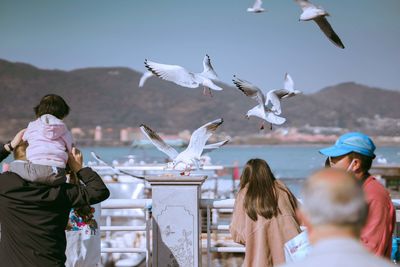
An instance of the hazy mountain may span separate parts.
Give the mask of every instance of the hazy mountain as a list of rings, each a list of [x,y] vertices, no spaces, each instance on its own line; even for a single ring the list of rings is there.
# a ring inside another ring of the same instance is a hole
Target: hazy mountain
[[[225,122],[221,130],[233,134],[253,133],[258,131],[259,123],[257,119],[246,120],[243,115],[257,103],[247,98],[231,85],[222,84],[224,91],[214,92],[214,97],[202,96],[202,88],[186,89],[154,77],[149,79],[144,88],[137,88],[141,73],[127,68],[90,68],[71,71],[42,70],[28,64],[16,63],[0,60],[0,86],[1,94],[0,117],[0,135],[11,134],[34,118],[33,108],[45,94],[54,93],[63,96],[72,109],[66,121],[69,127],[93,128],[97,125],[116,128],[129,127],[138,127],[141,123],[145,123],[160,131],[169,132],[186,129],[193,129],[212,119],[223,117]],[[388,127],[371,126],[377,114],[381,118],[389,118],[400,119],[400,92],[368,87],[354,83],[344,83],[325,88],[316,93],[288,99],[283,102],[283,115],[288,118],[287,126],[302,126],[306,124],[314,126],[333,126],[392,134],[398,130],[398,124]],[[365,121],[369,121],[368,128]]]

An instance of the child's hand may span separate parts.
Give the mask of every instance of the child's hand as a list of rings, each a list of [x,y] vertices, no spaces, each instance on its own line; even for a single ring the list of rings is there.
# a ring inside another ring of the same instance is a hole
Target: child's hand
[[[13,149],[14,148],[22,141],[22,138],[24,134],[26,129],[23,129],[19,131],[15,136],[10,143]]]
[[[68,164],[73,172],[74,171],[76,174],[81,168],[82,170],[83,162],[83,157],[80,151],[80,150],[75,147],[73,147],[71,152],[69,152],[68,163]]]

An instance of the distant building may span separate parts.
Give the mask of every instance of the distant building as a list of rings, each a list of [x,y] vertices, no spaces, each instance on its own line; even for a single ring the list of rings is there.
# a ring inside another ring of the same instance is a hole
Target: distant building
[[[127,128],[124,128],[120,130],[120,141],[123,142],[128,142],[129,140],[129,133]]]
[[[122,128],[120,131],[120,141],[124,143],[131,142],[135,139],[139,139],[143,137],[141,132],[139,128],[136,128],[129,127],[125,128]]]
[[[82,129],[83,128],[74,127],[76,128],[71,128],[71,133],[73,137],[74,140],[78,140],[84,138],[86,134],[85,133]]]
[[[96,126],[94,136],[94,141],[98,141],[96,142],[102,141],[102,130],[101,126]]]

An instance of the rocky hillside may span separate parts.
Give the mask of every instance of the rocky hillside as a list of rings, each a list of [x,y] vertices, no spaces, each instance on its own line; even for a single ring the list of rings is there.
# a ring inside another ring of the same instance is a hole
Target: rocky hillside
[[[33,106],[37,104],[43,95],[53,93],[63,96],[72,108],[71,114],[66,120],[69,127],[91,128],[97,125],[116,128],[129,127],[137,127],[142,123],[146,123],[158,130],[171,133],[177,130],[192,129],[212,119],[223,117],[225,121],[222,130],[232,134],[244,134],[257,131],[258,119],[244,120],[245,112],[256,104],[253,100],[248,99],[231,85],[222,84],[224,91],[214,93],[214,97],[202,96],[202,89],[187,89],[151,77],[143,88],[137,88],[141,73],[127,68],[90,68],[71,71],[43,70],[30,65],[0,60],[0,135],[9,134],[26,125],[33,117]],[[382,134],[395,134],[400,126],[386,127],[373,126],[366,129],[365,120],[374,121],[376,117],[400,119],[400,92],[368,87],[354,83],[344,83],[334,86],[325,88],[316,93],[285,100],[283,104],[283,115],[288,119],[287,126],[304,126],[302,125],[344,127],[353,130],[366,130]]]

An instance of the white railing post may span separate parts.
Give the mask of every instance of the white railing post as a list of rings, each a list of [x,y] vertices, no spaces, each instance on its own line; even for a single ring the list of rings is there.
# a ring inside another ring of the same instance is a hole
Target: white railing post
[[[207,221],[207,266],[210,267],[211,267],[211,219],[210,212],[211,214],[211,209],[210,205],[207,205],[206,209],[207,213],[207,218],[206,223]]]
[[[145,178],[152,185],[152,227],[153,231],[152,235],[153,245],[152,263],[154,267],[175,266],[196,267],[201,266],[201,247],[200,238],[201,232],[200,209],[201,186],[207,177],[205,176],[156,176]]]
[[[151,221],[150,218],[150,209],[147,207],[146,206],[145,213],[146,233],[146,267],[147,267],[151,266],[150,253],[151,250],[150,241]]]

